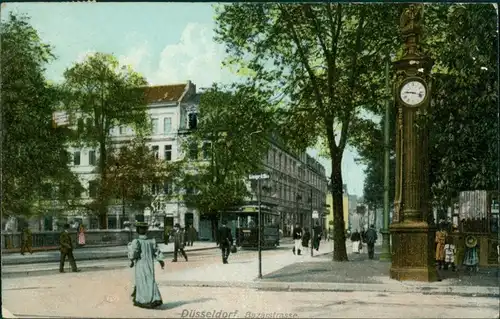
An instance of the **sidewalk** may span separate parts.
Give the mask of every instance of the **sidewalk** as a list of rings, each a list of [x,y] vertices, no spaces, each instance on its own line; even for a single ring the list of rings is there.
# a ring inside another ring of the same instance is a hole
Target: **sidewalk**
[[[482,270],[476,274],[453,273],[455,277],[449,277],[440,282],[427,283],[425,282],[397,281],[389,278],[390,263],[378,260],[378,253],[373,260],[369,260],[366,253],[366,246],[363,254],[349,254],[349,262],[332,262],[332,242],[323,242],[318,256],[295,256],[290,252],[284,252],[270,256],[263,252],[262,265],[263,279],[258,279],[258,265],[257,254],[250,260],[241,260],[227,265],[216,264],[200,269],[190,269],[174,274],[163,274],[157,279],[161,284],[171,286],[233,287],[285,291],[368,291],[406,293],[445,294],[496,297],[500,296],[499,287],[499,279],[495,270]],[[381,248],[376,245],[376,251]]]
[[[100,247],[78,248],[74,250],[75,259],[80,260],[93,260],[102,259],[125,258],[127,257],[127,246],[112,246],[110,247]],[[58,262],[60,258],[60,251],[45,251],[43,252],[37,252],[32,254],[19,255],[21,254],[2,254],[2,265],[18,265],[23,264],[46,263]],[[217,248],[216,243],[210,242],[196,242],[191,246],[186,246],[185,251],[197,251]],[[161,251],[166,254],[170,254],[173,253],[173,244],[166,245],[164,244],[159,244]]]
[[[231,254],[229,258],[229,264],[224,264],[220,263],[197,269],[188,269],[184,271],[175,273],[163,273],[157,277],[158,281],[167,285],[189,285],[191,286],[199,284],[204,285],[215,285],[218,287],[232,286],[233,283],[252,283],[258,276],[258,253],[256,252],[247,258],[231,262]],[[319,251],[314,251],[314,257],[310,257],[310,249],[303,250],[301,255],[294,255],[291,250],[292,245],[282,245],[290,248],[283,251],[267,250],[262,251],[262,274],[266,275],[279,270],[294,263],[313,262],[323,255],[331,253],[333,249],[333,242],[322,242]]]

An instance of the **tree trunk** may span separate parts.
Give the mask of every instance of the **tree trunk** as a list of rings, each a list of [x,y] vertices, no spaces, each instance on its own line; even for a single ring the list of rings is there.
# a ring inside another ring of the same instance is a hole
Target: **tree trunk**
[[[345,233],[345,225],[343,207],[343,182],[341,172],[341,158],[341,157],[332,158],[332,170],[331,177],[332,185],[331,190],[333,201],[334,235],[334,244],[333,261],[348,261],[347,255]]]
[[[377,206],[375,206],[377,205],[373,206],[374,212],[374,220],[373,224],[375,227],[376,229],[377,227]]]
[[[99,194],[98,198],[99,198],[98,212],[99,218],[99,225],[100,229],[107,229],[107,202],[105,194],[105,190],[101,184],[98,190]],[[99,166],[99,172],[101,176],[101,181],[105,181],[106,177],[106,160],[107,154],[105,141],[100,141],[99,145],[100,149]]]

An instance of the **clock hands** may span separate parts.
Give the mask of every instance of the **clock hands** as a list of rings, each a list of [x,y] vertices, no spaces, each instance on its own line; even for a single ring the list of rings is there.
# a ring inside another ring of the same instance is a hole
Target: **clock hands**
[[[424,96],[423,95],[423,92],[417,92],[407,91],[403,93],[406,94],[414,94],[419,96],[420,97]]]

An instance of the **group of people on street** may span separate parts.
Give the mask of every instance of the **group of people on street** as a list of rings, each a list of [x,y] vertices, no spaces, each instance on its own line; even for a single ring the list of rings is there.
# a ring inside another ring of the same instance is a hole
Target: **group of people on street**
[[[377,232],[375,229],[374,225],[369,225],[371,226],[367,230],[360,233],[357,229],[351,234],[350,239],[352,243],[352,252],[356,254],[362,253],[363,247],[363,243],[367,244],[368,251],[368,255],[369,259],[374,259],[374,247],[376,242],[378,238]]]
[[[25,255],[26,251],[33,255],[33,235],[31,231],[27,225],[21,230],[21,247],[20,251],[21,255]],[[77,236],[77,242],[79,246],[85,246],[85,228],[81,223],[78,227]],[[63,227],[63,233],[70,228],[69,224],[65,224]]]
[[[308,228],[302,228],[297,222],[293,230],[292,237],[294,241],[294,246],[292,249],[293,254],[297,255],[301,255],[302,248],[308,249],[310,240],[311,242],[312,248],[318,251],[323,234],[323,230],[317,221],[314,227],[313,226],[312,235]]]
[[[438,269],[448,270],[457,271],[457,263],[456,258],[457,248],[454,242],[453,237],[449,235],[447,230],[448,226],[444,220],[441,220],[438,226],[438,230],[435,235],[436,253],[435,258]],[[470,235],[465,238],[465,255],[462,263],[468,271],[478,270],[479,261],[478,250],[478,242],[475,236]]]

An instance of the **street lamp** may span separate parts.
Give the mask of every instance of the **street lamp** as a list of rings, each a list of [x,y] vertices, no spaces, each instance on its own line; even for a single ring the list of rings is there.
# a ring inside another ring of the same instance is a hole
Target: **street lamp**
[[[309,199],[311,215],[310,216],[310,238],[311,245],[310,246],[310,254],[312,258],[313,256],[313,235],[314,237],[313,230],[313,189],[311,186],[310,191],[310,195]]]
[[[296,209],[295,218],[293,218],[293,222],[292,229],[298,221],[299,219],[299,212],[300,206],[299,202],[303,201],[302,200],[302,196],[301,195],[297,193],[296,196]],[[293,230],[292,231],[293,233]]]
[[[120,181],[121,188],[122,202],[122,212],[121,225],[121,229],[125,228],[124,227],[125,215],[125,189],[123,181]],[[119,173],[120,164],[119,163],[115,163],[116,169],[117,169],[117,173]]]
[[[385,103],[384,136],[384,208],[383,219],[382,240],[382,249],[380,259],[388,261],[392,260],[390,244],[389,221],[389,211],[390,207],[389,194],[389,189],[390,181],[389,183],[390,174],[389,176],[390,162],[390,138],[389,134],[390,110],[390,105],[391,101],[390,94],[391,92],[389,74],[389,64],[394,56],[387,54],[385,60],[385,80],[387,97]]]
[[[257,180],[258,194],[258,261],[259,259],[258,268],[258,278],[262,280],[262,227],[261,204],[261,180],[265,179],[269,179],[269,175],[265,173],[261,174],[257,174],[248,176],[250,180]]]

